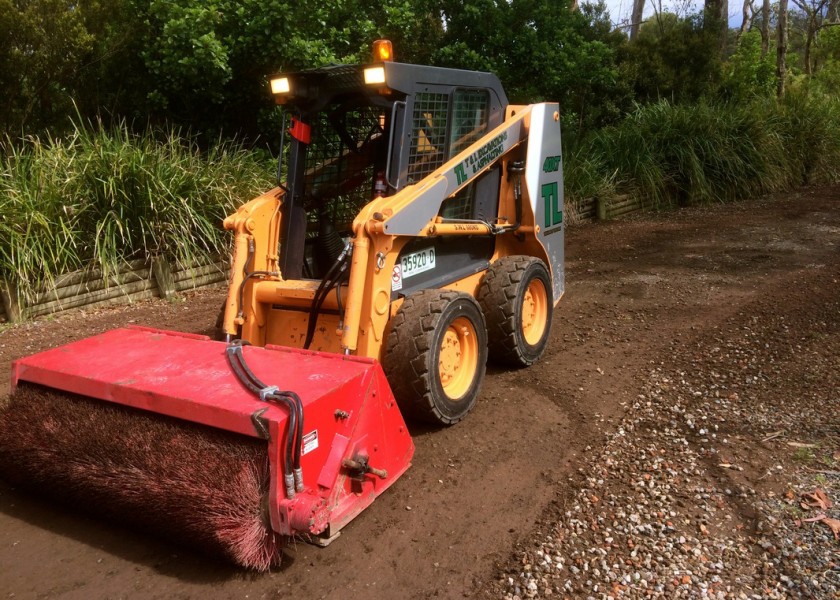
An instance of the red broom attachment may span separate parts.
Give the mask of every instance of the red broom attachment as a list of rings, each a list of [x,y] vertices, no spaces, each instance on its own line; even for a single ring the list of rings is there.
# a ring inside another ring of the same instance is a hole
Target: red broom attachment
[[[157,532],[178,543],[195,546],[249,568],[265,571],[280,561],[284,538],[299,535],[327,543],[409,469],[414,447],[380,364],[368,359],[270,346],[265,348],[228,345],[199,336],[141,328],[117,329],[17,360],[12,367],[12,398],[0,415],[0,476],[22,485],[39,487],[63,503],[70,499],[91,512]]]
[[[244,567],[264,571],[279,563],[285,538],[272,530],[266,510],[270,476],[266,442],[229,432],[34,385],[20,385],[0,412],[0,476],[12,483],[48,494],[64,505],[70,503],[87,512],[145,531],[152,531],[178,544],[187,544],[209,554],[224,557]]]

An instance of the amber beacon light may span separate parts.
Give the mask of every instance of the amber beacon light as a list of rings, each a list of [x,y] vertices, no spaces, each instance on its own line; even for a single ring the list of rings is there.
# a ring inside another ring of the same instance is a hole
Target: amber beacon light
[[[381,39],[373,42],[373,60],[386,62],[389,61],[393,61],[393,46],[391,41],[386,39]]]

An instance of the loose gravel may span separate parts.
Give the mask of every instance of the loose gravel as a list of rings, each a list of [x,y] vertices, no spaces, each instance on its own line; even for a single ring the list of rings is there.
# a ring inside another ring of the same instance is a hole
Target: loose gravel
[[[820,514],[840,520],[840,297],[840,267],[815,264],[776,296],[765,296],[719,327],[713,335],[673,344],[673,360],[651,365],[634,404],[628,407],[621,425],[591,457],[591,466],[580,470],[580,488],[555,523],[538,533],[537,541],[520,555],[519,564],[499,581],[503,597],[511,600],[540,597],[596,598],[840,598],[840,544],[825,523],[804,521]],[[824,511],[802,508],[802,494],[822,488],[835,505]]]

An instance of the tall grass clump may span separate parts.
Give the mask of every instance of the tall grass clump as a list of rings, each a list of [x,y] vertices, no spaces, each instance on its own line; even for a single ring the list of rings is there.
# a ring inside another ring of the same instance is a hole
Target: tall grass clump
[[[3,160],[0,175],[0,285],[6,284],[19,293],[30,291],[34,285],[53,278],[57,274],[78,268],[83,264],[78,250],[84,244],[82,232],[77,227],[77,206],[63,195],[68,176],[68,165],[72,165],[74,156],[67,146],[51,138],[28,138],[24,146],[12,145],[8,139],[2,146]]]
[[[590,175],[655,204],[685,204],[733,200],[818,182],[840,181],[840,102],[831,98],[791,95],[781,102],[770,99],[741,104],[701,102],[689,105],[679,105],[664,101],[638,107],[619,124],[596,132],[580,149],[591,163],[599,165],[600,173]]]
[[[164,257],[181,266],[217,253],[225,248],[225,237],[220,224],[225,215],[266,187],[271,171],[252,153],[233,143],[221,141],[203,152],[193,139],[175,130],[148,130],[136,135],[124,123],[110,129],[76,125],[71,135],[63,139],[31,137],[0,142],[0,279],[11,283],[24,298],[59,274],[74,269],[97,267],[107,274],[116,270],[127,260]]]
[[[808,94],[806,90],[787,94],[778,107],[779,117],[779,130],[784,142],[786,158],[788,162],[792,186],[820,183],[832,183],[840,180],[840,99],[814,93]]]
[[[738,106],[703,103],[691,105],[677,105],[662,101],[638,109],[619,125],[599,133],[593,143],[593,150],[617,171],[633,192],[657,203],[691,203],[733,199],[775,189],[779,186],[777,169],[782,148],[781,139],[772,128],[766,127],[747,109]]]
[[[588,153],[586,147],[578,147],[574,149],[564,148],[563,175],[567,218],[571,224],[578,221],[579,217],[577,210],[579,202],[592,197],[608,198],[615,197],[617,193],[614,177],[605,174],[604,166],[598,158]]]

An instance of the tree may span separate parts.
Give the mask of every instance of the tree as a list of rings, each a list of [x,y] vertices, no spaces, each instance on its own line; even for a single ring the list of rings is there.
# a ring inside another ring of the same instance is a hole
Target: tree
[[[641,25],[644,10],[645,0],[633,0],[633,5],[631,17],[630,39],[633,40],[638,36],[639,29]]]
[[[762,5],[762,23],[761,27],[762,43],[762,57],[766,55],[769,51],[770,37],[770,0],[763,0]]]
[[[267,88],[269,75],[343,62],[368,61],[372,40],[386,36],[394,41],[398,60],[427,62],[440,45],[443,24],[432,0],[328,0],[314,4],[272,0],[152,0],[139,8],[146,11],[143,58],[150,77],[148,97],[151,109],[171,120],[189,124],[211,135],[238,133],[251,140],[266,132],[278,139],[279,127],[273,101]]]
[[[622,91],[616,62],[618,50],[625,42],[626,36],[612,29],[604,2],[582,4],[579,11],[569,10],[571,0],[468,0],[445,0],[440,3],[445,29],[438,50],[432,54],[432,64],[460,68],[491,71],[500,76],[511,99],[518,103],[546,100],[558,101],[566,123],[582,129],[615,118],[627,90]]]
[[[681,18],[672,13],[656,13],[655,17],[642,25],[638,38],[628,45],[621,62],[621,69],[624,77],[631,82],[635,98],[641,102],[665,98],[680,102],[697,100],[715,87],[720,77],[721,64],[717,31],[707,31],[703,19],[698,15]]]
[[[803,60],[805,73],[810,77],[813,73],[813,69],[811,51],[818,32],[823,25],[825,16],[831,10],[830,0],[792,0],[795,6],[801,10],[805,15],[805,39]]]
[[[725,76],[721,91],[722,95],[730,99],[741,101],[746,101],[754,97],[767,97],[772,95],[775,87],[775,71],[772,57],[761,55],[761,37],[758,31],[748,31],[739,38],[735,51],[725,66]]]
[[[814,76],[814,83],[817,89],[834,98],[840,97],[840,26],[826,27],[821,33],[816,53],[820,66]]]
[[[778,24],[777,47],[777,96],[780,98],[784,96],[785,88],[785,81],[787,73],[786,59],[788,36],[787,26],[788,12],[788,0],[780,0],[779,5]]]
[[[742,10],[742,22],[736,38],[736,43],[739,42],[744,33],[751,27],[755,15],[754,0],[744,0]]]
[[[61,0],[40,0],[31,2],[20,0],[0,0],[0,104],[0,131],[19,133],[25,130],[35,130],[45,127],[72,109],[71,95],[68,91],[72,89],[76,75],[85,62],[94,41],[85,29],[81,13],[75,9],[74,3]]]
[[[704,24],[704,29],[710,34],[715,36],[718,40],[718,44],[721,51],[725,49],[727,39],[728,27],[728,0],[704,0],[703,20]]]

